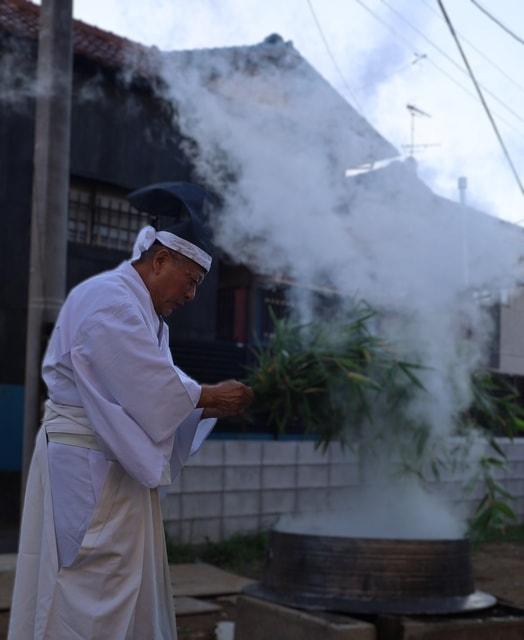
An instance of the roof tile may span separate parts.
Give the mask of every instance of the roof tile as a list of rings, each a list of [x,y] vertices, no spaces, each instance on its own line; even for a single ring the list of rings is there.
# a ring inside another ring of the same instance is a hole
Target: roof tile
[[[136,70],[144,75],[152,75],[151,57],[156,49],[145,46],[78,20],[73,20],[74,48],[75,54],[95,61],[105,66],[113,68],[120,68],[131,61]],[[28,0],[1,0],[0,5],[0,30],[25,38],[34,39],[38,37],[40,6]]]

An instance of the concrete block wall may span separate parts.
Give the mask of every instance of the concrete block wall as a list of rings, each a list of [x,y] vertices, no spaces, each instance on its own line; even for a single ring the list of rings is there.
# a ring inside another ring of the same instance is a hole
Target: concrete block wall
[[[500,355],[499,364],[499,370],[505,373],[520,375],[524,375],[524,333],[522,329],[524,318],[524,287],[519,287],[517,291],[506,304],[501,305],[500,310],[500,334],[499,351]]]
[[[503,468],[494,470],[492,474],[495,480],[505,488],[514,498],[511,505],[517,516],[519,522],[524,522],[524,439],[517,439],[512,442],[506,438],[499,438],[498,443],[507,456],[508,464]],[[453,498],[456,504],[465,508],[466,512],[473,513],[484,494],[484,488],[483,483],[478,483],[470,493],[466,491],[465,482],[451,480],[447,483],[449,486],[448,491],[453,493]]]
[[[312,441],[279,441],[209,440],[191,460],[168,491],[163,501],[163,511],[167,533],[175,542],[196,543],[207,540],[222,540],[236,533],[251,532],[270,528],[281,515],[299,511],[314,511],[326,509],[343,499],[348,500],[351,490],[357,490],[360,480],[357,454],[336,444],[331,445],[325,454],[315,448]],[[500,439],[499,443],[505,449],[509,461],[508,468],[497,472],[497,479],[516,497],[513,506],[520,520],[524,521],[524,438],[511,443],[506,439]],[[444,495],[462,511],[473,512],[483,494],[483,487],[479,485],[469,494],[465,491],[466,477],[443,476],[438,483],[432,483],[432,489]]]
[[[316,449],[312,441],[279,441],[209,440],[191,460],[170,488],[163,501],[164,518],[168,535],[175,541],[197,543],[206,539],[217,540],[226,538],[237,532],[250,532],[271,527],[280,515],[297,511],[308,511],[328,508],[337,499],[340,489],[358,484],[358,460],[355,454],[336,445],[331,445],[325,454]]]

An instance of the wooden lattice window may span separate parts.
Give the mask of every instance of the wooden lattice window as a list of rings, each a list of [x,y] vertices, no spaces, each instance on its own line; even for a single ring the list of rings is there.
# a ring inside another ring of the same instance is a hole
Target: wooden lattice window
[[[68,240],[72,242],[126,251],[130,250],[136,237],[138,230],[149,223],[148,215],[133,208],[126,199],[126,192],[110,186],[97,184],[72,183],[70,189],[68,231]]]

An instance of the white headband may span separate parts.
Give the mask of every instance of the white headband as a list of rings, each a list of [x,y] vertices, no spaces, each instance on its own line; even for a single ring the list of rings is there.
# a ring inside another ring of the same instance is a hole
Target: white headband
[[[146,226],[140,230],[134,243],[131,261],[138,260],[143,252],[149,249],[156,239],[163,245],[189,258],[201,266],[208,272],[210,268],[212,260],[211,256],[201,249],[192,243],[168,231],[161,231],[157,232],[152,226]]]

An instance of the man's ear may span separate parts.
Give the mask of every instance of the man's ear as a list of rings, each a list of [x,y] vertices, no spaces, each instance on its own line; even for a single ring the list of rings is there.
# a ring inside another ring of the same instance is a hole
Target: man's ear
[[[155,253],[152,258],[152,269],[156,276],[160,272],[165,263],[170,259],[169,252],[167,248],[159,248]]]

